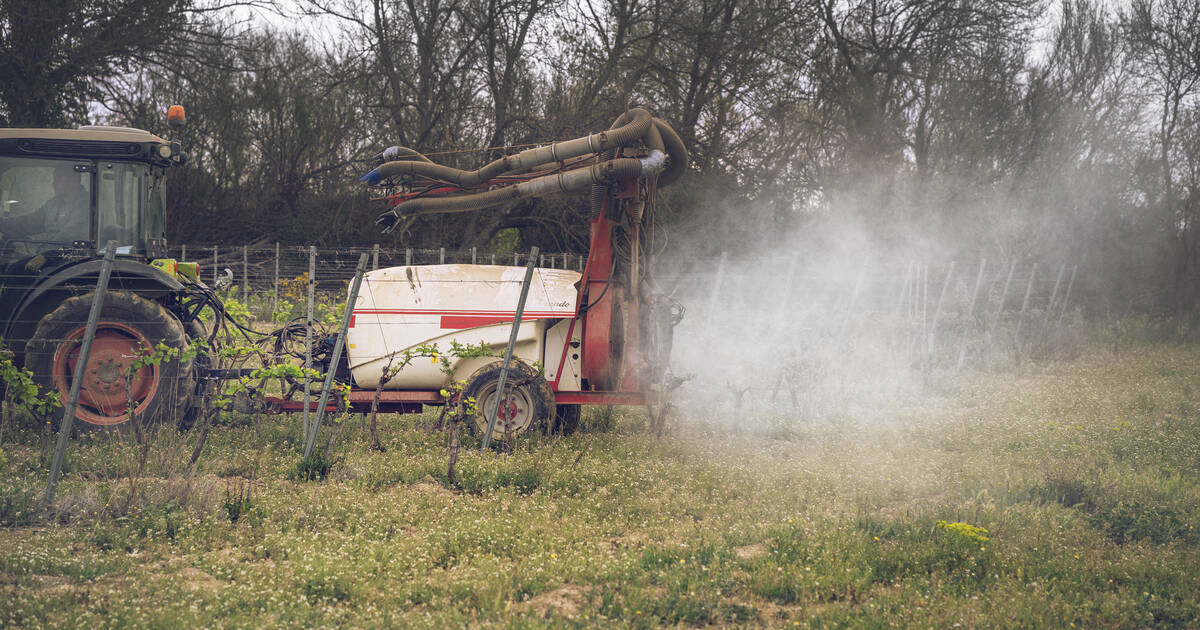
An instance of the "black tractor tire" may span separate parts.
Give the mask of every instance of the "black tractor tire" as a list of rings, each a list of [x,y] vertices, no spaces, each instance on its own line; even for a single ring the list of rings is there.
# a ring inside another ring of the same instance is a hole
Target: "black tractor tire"
[[[77,429],[127,428],[131,417],[128,402],[132,398],[134,410],[132,415],[142,423],[175,421],[191,401],[196,384],[193,374],[193,359],[184,355],[188,339],[178,319],[157,303],[129,292],[111,291],[106,293],[81,390],[75,417]],[[26,348],[25,365],[41,388],[58,390],[65,406],[67,400],[79,351],[95,294],[91,293],[68,299],[42,318]],[[132,360],[155,349],[159,342],[177,350],[179,355],[154,365],[147,365],[130,374]]]
[[[498,410],[496,422],[492,435],[492,440],[500,440],[523,432],[532,428],[548,426],[555,414],[555,407],[553,390],[540,373],[529,365],[515,359],[510,364],[505,386],[508,395]],[[462,393],[463,398],[475,400],[474,426],[481,435],[485,434],[488,422],[486,416],[495,400],[496,391],[503,362],[494,362],[481,367],[469,377]]]
[[[563,435],[571,435],[578,431],[581,421],[581,415],[582,407],[579,405],[557,405],[554,432]]]

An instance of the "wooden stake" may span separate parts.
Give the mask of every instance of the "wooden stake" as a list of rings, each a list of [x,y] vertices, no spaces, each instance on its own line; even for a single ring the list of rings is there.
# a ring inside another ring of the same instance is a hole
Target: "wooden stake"
[[[1067,310],[1070,296],[1078,267],[1078,265],[1073,265],[1069,281],[1064,295],[1062,307],[1058,320],[1060,324]]]
[[[981,259],[978,270],[976,282],[973,290],[966,317],[963,324],[963,329],[958,356],[956,363],[956,371],[961,369],[964,364],[967,348],[968,335],[973,322],[973,311],[981,285],[986,265],[986,259]]]
[[[1032,289],[1039,263],[1035,262],[1032,266],[1026,290],[1018,320],[1014,336],[1014,340],[1018,349],[1018,360],[1019,358],[1019,352],[1021,344],[1021,333],[1024,317],[1027,311],[1030,299]]]
[[[936,341],[937,327],[942,311],[945,295],[954,273],[956,266],[956,261],[951,261],[940,292],[933,317],[928,334],[928,351],[931,361],[936,348]]]

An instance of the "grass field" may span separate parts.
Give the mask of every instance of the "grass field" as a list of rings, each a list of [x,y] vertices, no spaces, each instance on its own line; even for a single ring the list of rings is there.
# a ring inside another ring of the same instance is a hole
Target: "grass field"
[[[215,430],[195,476],[183,475],[192,436],[165,429],[155,432],[144,478],[128,479],[138,455],[130,437],[93,436],[73,445],[51,523],[35,518],[45,479],[47,446],[36,432],[0,445],[0,627],[393,627],[504,626],[517,627],[698,625],[992,627],[1196,627],[1200,620],[1200,346],[1147,345],[1092,349],[1070,364],[1026,365],[1004,374],[966,374],[936,379],[923,393],[805,424],[780,417],[682,418],[661,442],[645,434],[638,412],[584,414],[592,430],[567,438],[526,437],[507,453],[462,452],[457,486],[447,489],[445,435],[427,430],[431,417],[387,417],[381,430],[386,453],[373,452],[360,420],[352,417],[334,449],[336,462],[323,482],[294,482],[299,421],[267,417],[232,420]]]

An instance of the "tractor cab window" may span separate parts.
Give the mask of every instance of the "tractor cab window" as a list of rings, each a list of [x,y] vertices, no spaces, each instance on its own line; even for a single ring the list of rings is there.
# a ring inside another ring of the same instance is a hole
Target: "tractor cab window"
[[[110,240],[117,240],[117,254],[127,254],[142,250],[144,240],[141,228],[141,211],[143,203],[143,183],[146,176],[146,166],[140,164],[107,162],[100,162],[97,169],[98,247],[103,247]]]
[[[166,208],[165,169],[158,167],[152,167],[147,182],[147,193],[146,212],[144,216],[144,226],[146,239],[163,238]]]
[[[91,220],[92,164],[85,161],[0,157],[0,259],[7,260],[36,255],[43,252],[72,246],[76,241],[90,241]]]

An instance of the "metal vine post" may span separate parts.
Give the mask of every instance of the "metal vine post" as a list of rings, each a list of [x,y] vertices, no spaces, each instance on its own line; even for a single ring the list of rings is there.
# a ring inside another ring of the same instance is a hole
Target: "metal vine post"
[[[103,305],[118,244],[115,240],[109,240],[105,247],[105,252],[84,335],[73,372],[72,382],[64,412],[44,499],[45,506],[49,507],[53,501],[68,441],[72,430],[82,384]]]
[[[303,435],[307,444],[310,428],[310,372],[312,368],[312,341],[314,309],[315,277],[316,258],[317,252],[315,246],[310,246],[309,253],[309,260],[305,342],[304,385],[304,406],[302,419],[303,425]]]
[[[520,295],[514,316],[510,337],[503,360],[496,391],[495,400],[486,416],[488,422],[480,450],[486,450],[490,445],[500,404],[503,397],[509,368],[520,326],[523,313],[539,251],[539,247],[533,246],[530,252]]]
[[[325,414],[330,392],[337,369],[338,360],[342,355],[347,331],[365,272],[368,264],[369,255],[365,252],[360,255],[354,279],[351,285],[338,334],[326,373],[317,408],[317,414],[307,440],[304,455],[305,459],[311,455],[321,423]]]
[[[280,243],[276,241],[275,247],[273,286],[273,293],[271,313],[272,320],[273,322],[278,309],[279,283]]]

